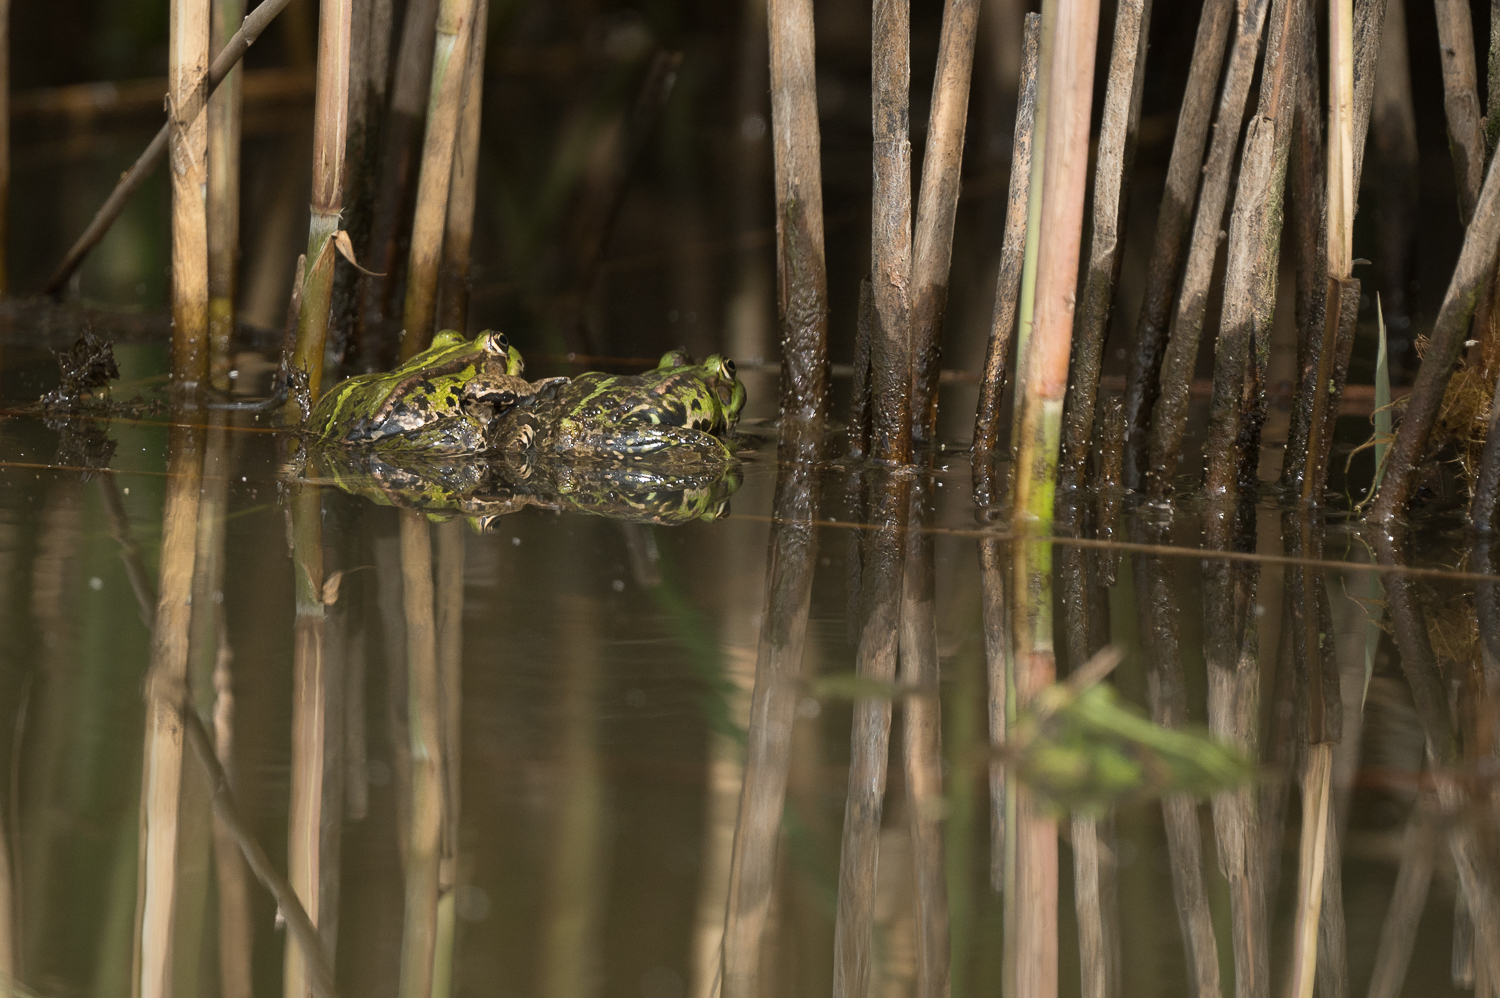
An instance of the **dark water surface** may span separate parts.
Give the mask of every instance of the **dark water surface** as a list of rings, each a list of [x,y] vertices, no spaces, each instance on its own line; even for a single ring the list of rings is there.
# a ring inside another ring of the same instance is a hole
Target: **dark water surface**
[[[232,938],[250,942],[255,995],[279,993],[288,938],[268,893],[250,880],[247,907],[227,903],[217,857],[238,853],[214,836],[201,760],[181,750],[171,879],[142,842],[163,819],[146,815],[147,684],[164,536],[164,503],[187,466],[168,456],[169,441],[197,443],[204,468],[187,536],[197,550],[196,600],[174,619],[189,621],[188,700],[217,727],[242,817],[279,871],[319,853],[321,922],[343,995],[398,994],[410,863],[402,864],[423,764],[412,753],[424,686],[409,662],[413,628],[432,627],[443,706],[459,719],[441,773],[457,790],[457,833],[443,825],[439,879],[454,928],[452,993],[505,996],[706,996],[717,992],[734,850],[764,842],[766,905],[730,938],[738,967],[758,966],[757,995],[828,995],[833,983],[853,705],[826,679],[853,673],[861,620],[856,584],[871,592],[877,545],[899,535],[861,524],[851,466],[828,459],[782,480],[816,490],[816,523],[777,542],[783,567],[811,541],[811,601],[800,668],[751,720],[778,467],[768,371],[753,373],[742,483],[724,520],[669,527],[529,509],[499,518],[487,533],[280,477],[283,439],[240,413],[217,428],[169,431],[167,417],[58,420],[9,411],[0,430],[0,779],[9,897],[0,907],[25,994],[126,995],[151,961],[151,884],[174,885],[169,971],[176,995],[216,994]],[[1477,629],[1476,555],[1437,517],[1405,552],[1420,574],[1369,572],[1376,553],[1354,529],[1318,524],[1326,566],[1302,568],[1297,522],[1266,499],[1242,513],[1236,556],[1201,557],[1207,506],[1131,511],[1110,528],[1117,543],[1053,545],[1060,674],[1082,633],[1128,650],[1111,682],[1142,708],[1176,694],[1193,724],[1209,722],[1210,657],[1226,628],[1215,580],[1235,574],[1245,695],[1256,699],[1263,780],[1251,793],[1258,890],[1270,910],[1270,994],[1286,988],[1297,894],[1305,687],[1293,682],[1288,592],[1322,579],[1342,710],[1329,805],[1341,855],[1327,884],[1342,903],[1324,994],[1365,994],[1379,956],[1411,947],[1401,995],[1449,994],[1484,969],[1493,922],[1467,902],[1453,855],[1477,859],[1478,892],[1496,873],[1487,682],[1497,681]],[[992,890],[983,548],[1011,549],[975,512],[968,454],[955,449],[919,478],[923,527],[904,538],[930,561],[941,714],[939,760],[906,762],[909,697],[897,701],[873,884],[866,882],[869,995],[916,995],[933,912],[946,917],[952,995],[1000,994],[1005,946],[1002,897]],[[1234,991],[1238,921],[1217,845],[1230,828],[1200,803],[1196,859],[1168,846],[1159,800],[1129,800],[1099,822],[1105,900],[1085,913],[1119,947],[1119,995],[1184,995],[1213,971],[1187,960],[1173,886],[1195,868],[1203,885],[1185,896],[1206,911],[1222,994]],[[1058,952],[1062,994],[1080,993],[1080,948],[1072,843],[1094,825],[1061,821]],[[298,620],[292,540],[297,509],[320,519],[323,574],[344,573]],[[1393,579],[1416,610],[1432,661],[1414,665],[1384,608]],[[5,396],[33,399],[47,378],[45,354],[6,348]],[[125,346],[121,399],[151,385],[160,350]],[[434,563],[432,595],[413,588],[412,539]],[[297,664],[299,639],[323,649],[318,670]],[[1420,888],[1424,868],[1431,882],[1393,903],[1398,874]],[[757,857],[742,855],[735,882],[741,892]],[[938,839],[914,847],[913,828],[938,828]],[[321,798],[320,820],[291,803]],[[931,776],[938,794],[910,791]]]

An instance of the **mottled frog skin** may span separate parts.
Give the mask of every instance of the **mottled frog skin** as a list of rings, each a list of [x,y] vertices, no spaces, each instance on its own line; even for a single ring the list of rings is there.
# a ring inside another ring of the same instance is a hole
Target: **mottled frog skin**
[[[745,404],[745,388],[736,378],[734,362],[715,354],[696,366],[681,349],[666,353],[656,369],[637,376],[588,373],[568,381],[540,386],[497,420],[491,446],[514,464],[524,466],[564,455],[576,460],[650,459],[661,467],[723,463],[732,456],[724,439],[733,429]]]
[[[317,441],[369,447],[390,453],[473,454],[488,449],[492,421],[532,392],[532,386],[520,376],[524,368],[519,352],[499,332],[484,331],[470,341],[452,329],[436,333],[431,347],[389,372],[364,375],[342,381],[319,400],[309,417],[305,430]]]

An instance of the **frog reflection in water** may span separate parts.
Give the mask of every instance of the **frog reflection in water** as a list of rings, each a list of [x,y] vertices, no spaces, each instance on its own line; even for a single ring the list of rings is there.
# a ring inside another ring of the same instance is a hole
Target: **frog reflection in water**
[[[633,520],[672,524],[722,516],[739,481],[724,437],[734,428],[746,398],[731,361],[715,356],[695,366],[683,351],[670,351],[655,370],[636,377],[592,373],[529,384],[520,378],[520,356],[497,334],[487,332],[471,343],[445,331],[430,350],[387,375],[364,376],[339,384],[315,409],[308,430],[320,442],[347,445],[320,448],[317,463],[340,487],[392,504],[485,517],[527,505],[576,509]]]
[[[487,450],[492,421],[534,390],[521,376],[524,366],[519,353],[499,332],[485,331],[470,341],[452,329],[435,334],[432,346],[390,372],[356,376],[338,384],[315,405],[305,429],[318,441],[367,446],[387,453],[470,454]]]

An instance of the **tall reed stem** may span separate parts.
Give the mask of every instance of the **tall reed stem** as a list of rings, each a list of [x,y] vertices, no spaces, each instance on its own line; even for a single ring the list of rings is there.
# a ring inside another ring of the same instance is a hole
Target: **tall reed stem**
[[[208,101],[208,274],[209,372],[212,386],[221,391],[228,390],[235,316],[235,296],[239,246],[240,143],[242,102],[241,72],[237,66],[232,67]],[[244,15],[244,0],[213,0],[211,47],[216,56],[232,36]]]
[[[976,33],[980,6],[977,0],[946,0],[922,173],[913,252],[912,345],[912,416],[915,440],[932,441],[936,433],[938,378],[949,275]]]
[[[819,130],[816,97],[813,8],[811,0],[768,0],[772,128],[775,174],[779,320],[781,325],[782,368],[780,406],[782,417],[808,421],[820,419],[825,412],[828,381],[827,336],[827,277],[824,250],[824,229]]]
[[[342,204],[343,170],[347,125],[352,0],[322,0],[320,22],[313,150],[313,179],[308,245],[302,279],[301,303],[293,365],[306,373],[309,396],[315,403],[320,393],[336,253],[331,242],[338,231]]]
[[[1468,0],[1435,0],[1444,93],[1444,103],[1462,222],[1467,225],[1473,217],[1485,171],[1486,149],[1483,118],[1478,99],[1478,82],[1470,7]]]
[[[9,71],[10,23],[10,0],[0,0],[0,297],[8,293],[8,257],[7,252],[10,181],[10,77]]]
[[[173,0],[171,7],[168,104],[171,152],[173,329],[172,378],[177,387],[193,392],[201,386],[208,372],[207,218],[204,192],[207,181],[207,122],[202,114],[208,94],[205,78],[208,67],[209,21],[208,0]]]
[[[461,120],[468,53],[472,41],[475,0],[442,0],[438,14],[427,118],[427,126],[417,190],[417,198],[408,267],[401,354],[403,361],[424,350],[431,342],[437,302],[438,271],[441,260],[455,148]]]
[[[465,74],[463,111],[453,162],[442,258],[438,323],[440,327],[466,331],[469,297],[470,246],[472,241],[479,160],[489,0],[475,0],[473,34]]]

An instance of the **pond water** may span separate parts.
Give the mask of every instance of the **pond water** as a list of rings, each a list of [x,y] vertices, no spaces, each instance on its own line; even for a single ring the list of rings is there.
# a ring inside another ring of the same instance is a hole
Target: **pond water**
[[[397,995],[416,940],[411,898],[438,897],[439,954],[452,931],[451,993],[500,996],[825,995],[867,975],[868,995],[999,994],[1009,945],[1003,896],[993,889],[986,612],[1015,544],[976,511],[968,453],[954,447],[898,488],[915,488],[910,530],[871,518],[858,497],[888,480],[835,458],[795,464],[770,425],[775,370],[752,370],[741,483],[723,519],[669,527],[568,511],[520,509],[476,529],[283,476],[287,440],[250,415],[49,420],[10,408],[0,435],[0,822],[9,877],[0,881],[0,942],[13,948],[18,994],[128,995],[138,974],[168,977],[176,994],[271,994],[306,987],[274,900],[241,865],[235,837],[213,822],[206,763],[178,726],[154,727],[152,659],[185,655],[189,702],[214,731],[243,829],[277,870],[316,885],[314,909],[341,995]],[[1055,950],[1062,994],[1084,993],[1081,954],[1101,945],[1117,995],[1282,994],[1295,948],[1307,691],[1297,680],[1298,594],[1321,592],[1320,632],[1342,730],[1333,746],[1320,994],[1437,995],[1490,986],[1495,831],[1487,683],[1499,679],[1475,620],[1495,620],[1493,586],[1472,573],[1487,558],[1435,517],[1404,550],[1387,550],[1342,523],[1305,525],[1268,495],[1239,512],[1239,533],[1216,550],[1202,503],[1084,517],[1083,537],[1050,545],[1060,674],[1106,643],[1126,650],[1109,683],[1143,710],[1201,725],[1247,712],[1262,775],[1249,788],[1200,803],[1135,797],[1060,825]],[[903,651],[889,727],[856,725],[890,704],[848,680],[872,627]],[[6,347],[3,389],[11,403],[36,398],[52,375],[42,350]],[[122,344],[123,398],[152,387],[160,349]],[[901,640],[888,616],[892,562],[907,573]],[[1269,977],[1235,991],[1251,963]],[[1266,950],[1249,961],[1237,949],[1249,938]],[[1252,855],[1235,874],[1234,842]]]

